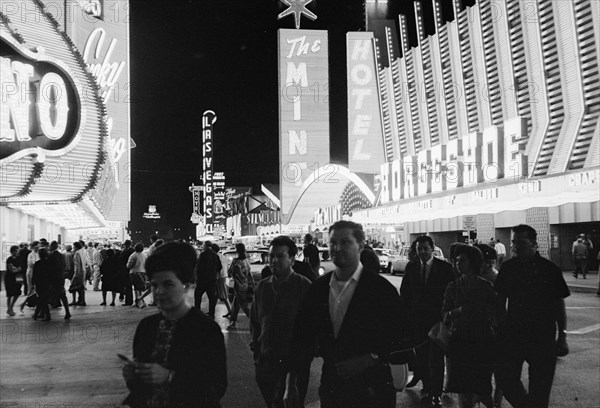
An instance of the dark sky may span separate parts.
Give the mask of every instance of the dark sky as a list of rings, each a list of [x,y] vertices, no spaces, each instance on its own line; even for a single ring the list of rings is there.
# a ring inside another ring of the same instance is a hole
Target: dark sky
[[[261,183],[278,183],[278,115],[277,28],[294,28],[294,19],[291,15],[279,21],[276,16],[287,7],[278,0],[160,0],[131,1],[130,53],[133,96],[131,111],[131,133],[137,146],[132,152],[132,222],[136,223],[149,204],[156,204],[159,212],[167,216],[168,223],[173,227],[188,225],[191,212],[191,195],[186,188],[194,182],[198,185],[201,172],[201,115],[207,109],[215,110],[218,119],[214,126],[214,170],[225,172],[228,186],[254,186],[256,192]],[[363,31],[365,24],[364,2],[359,0],[315,0],[307,7],[319,17],[314,23],[303,16],[301,29],[325,29],[329,30],[330,110],[331,153],[333,162],[347,163],[346,71],[345,36],[347,31]],[[389,2],[389,16],[408,13],[412,25],[414,20],[411,1],[399,0]]]

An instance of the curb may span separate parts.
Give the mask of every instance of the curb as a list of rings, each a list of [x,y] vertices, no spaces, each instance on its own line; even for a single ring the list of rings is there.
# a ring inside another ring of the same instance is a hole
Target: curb
[[[593,287],[574,285],[567,285],[571,293],[592,293],[596,294],[598,290],[598,288],[597,287]]]

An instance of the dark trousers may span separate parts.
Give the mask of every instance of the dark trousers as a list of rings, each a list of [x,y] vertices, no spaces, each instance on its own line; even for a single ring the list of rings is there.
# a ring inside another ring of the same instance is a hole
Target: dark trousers
[[[444,375],[444,351],[432,341],[428,340],[427,342],[419,347],[415,350],[416,354],[415,368],[414,372],[416,377],[421,378],[423,382],[423,389],[428,392],[433,396],[441,396],[442,394]]]
[[[125,304],[130,305],[134,304],[133,303],[133,293],[132,284],[129,273],[125,274],[127,275],[122,275],[121,280],[122,278],[122,283],[123,287],[122,290],[125,296]]]
[[[195,290],[194,297],[195,307],[201,310],[201,303],[203,294],[206,293],[209,301],[209,308],[208,315],[214,318],[216,305],[218,301],[216,291],[216,280],[212,281],[206,281],[198,282]]]
[[[42,290],[44,291],[37,290],[38,298],[38,303],[34,312],[34,316],[44,316],[48,318],[50,317],[49,303],[50,297],[50,290]]]
[[[576,267],[574,273],[574,274],[576,278],[580,272],[584,277],[586,277],[588,269],[588,260],[586,259],[575,259],[575,263]]]
[[[515,408],[528,407],[542,408],[548,407],[550,395],[556,364],[556,344],[554,338],[546,339],[526,339],[522,338],[514,340],[500,342],[495,374],[496,379],[507,401]],[[529,365],[529,391],[527,392],[521,380],[522,365],[526,360]]]
[[[369,386],[363,385],[338,383],[335,387],[324,383],[319,387],[320,407],[323,408],[396,408],[396,391],[393,385],[392,381],[384,383]]]
[[[62,304],[65,309],[65,314],[68,315],[70,314],[66,292],[64,286],[64,282],[62,286],[58,284],[58,285],[52,287],[51,290],[51,296],[54,302],[55,301],[59,306],[61,302]]]
[[[286,379],[288,371],[282,364],[261,362],[255,365],[255,377],[264,400],[268,408],[284,408],[283,399],[286,387]],[[300,402],[300,406],[303,407],[307,391],[310,374],[310,362],[298,373],[297,384]]]

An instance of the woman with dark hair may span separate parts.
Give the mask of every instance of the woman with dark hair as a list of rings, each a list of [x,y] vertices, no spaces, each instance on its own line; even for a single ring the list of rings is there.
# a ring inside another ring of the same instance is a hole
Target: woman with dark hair
[[[236,246],[236,250],[238,257],[233,260],[229,268],[228,274],[234,281],[234,292],[233,309],[229,318],[231,322],[227,328],[228,329],[232,329],[236,328],[237,319],[240,308],[243,310],[246,316],[250,317],[249,302],[247,292],[250,287],[254,288],[254,284],[251,272],[251,267],[250,263],[246,258],[246,251],[244,243],[238,243]]]
[[[127,262],[127,267],[129,270],[129,276],[135,292],[135,307],[142,308],[146,307],[146,303],[141,297],[144,292],[147,288],[147,277],[145,267],[146,256],[143,254],[144,246],[140,241],[134,247],[135,252],[130,255]]]
[[[473,400],[476,394],[479,401],[489,408],[493,408],[491,377],[494,351],[496,318],[494,311],[495,293],[490,282],[481,277],[484,260],[481,251],[473,246],[461,245],[456,248],[456,262],[457,268],[461,275],[457,280],[448,284],[445,293],[443,306],[444,322],[449,325],[452,333],[448,355],[449,365],[449,372],[447,388],[449,392],[459,392],[459,404],[461,408],[469,408],[473,406]]]
[[[133,361],[127,362],[123,368],[123,375],[131,392],[123,404],[133,407],[149,407],[218,408],[227,387],[226,354],[223,335],[217,323],[189,304],[187,300],[191,286],[195,281],[196,250],[189,244],[171,242],[158,247],[146,262],[146,270],[149,277],[153,295],[159,309],[159,313],[144,318],[137,327],[133,342]]]
[[[10,252],[11,256],[6,260],[6,271],[4,277],[4,283],[7,299],[7,314],[10,316],[15,316],[13,309],[14,305],[21,294],[21,284],[17,282],[17,276],[22,273],[18,257],[19,247],[15,245],[10,247]]]
[[[100,266],[102,297],[103,300],[101,305],[106,305],[106,300],[107,292],[112,292],[112,301],[110,306],[115,306],[115,302],[116,294],[119,290],[118,269],[118,260],[113,250],[109,248],[105,252],[106,257]]]

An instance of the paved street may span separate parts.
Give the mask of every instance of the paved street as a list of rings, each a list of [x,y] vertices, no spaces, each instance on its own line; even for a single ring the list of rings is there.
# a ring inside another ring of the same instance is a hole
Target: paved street
[[[155,308],[138,309],[120,306],[97,306],[100,302],[100,292],[88,292],[88,306],[73,308],[73,319],[69,322],[62,319],[64,312],[60,309],[53,310],[52,322],[33,321],[31,308],[12,318],[6,316],[4,291],[0,297],[0,373],[1,377],[0,396],[0,407],[118,407],[127,392],[120,373],[121,365],[115,353],[131,354],[131,344],[137,322],[146,315],[157,312]],[[570,355],[559,361],[551,401],[554,408],[570,407],[593,408],[600,406],[600,371],[600,298],[593,293],[574,293],[567,300]],[[252,361],[248,346],[250,338],[247,318],[241,315],[237,331],[225,331],[226,319],[217,318],[225,334],[228,353],[229,385],[226,395],[222,402],[224,407],[263,407],[262,399],[254,381]],[[318,408],[317,388],[320,359],[313,363],[311,380],[306,407]],[[413,389],[398,393],[397,407],[421,407],[418,391]],[[444,395],[444,407],[457,407],[456,396]],[[402,278],[386,276],[398,288]],[[225,313],[224,306],[219,304],[217,310],[218,317]],[[207,308],[206,299],[202,307]]]

